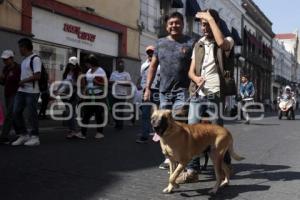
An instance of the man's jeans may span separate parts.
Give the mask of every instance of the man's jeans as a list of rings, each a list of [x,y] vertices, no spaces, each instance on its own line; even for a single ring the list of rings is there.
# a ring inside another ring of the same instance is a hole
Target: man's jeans
[[[180,118],[176,118],[176,120],[185,120],[186,117],[184,112],[186,111],[189,104],[186,102],[188,99],[188,89],[184,88],[181,88],[176,91],[164,93],[160,93],[160,109],[168,109],[172,110],[173,116],[177,117],[181,117]],[[182,116],[183,118],[183,119],[181,118]]]
[[[223,126],[223,119],[220,118],[220,109],[224,106],[219,95],[219,93],[216,93],[211,95],[203,97],[201,96],[193,96],[190,102],[188,121],[188,124],[195,124],[200,122],[202,117],[204,113],[206,113],[213,119],[209,120],[214,124],[217,124],[221,126]],[[195,157],[188,163],[187,168],[187,169],[195,171],[200,171],[200,157]]]
[[[38,103],[39,93],[30,93],[20,92],[18,91],[15,97],[15,100],[13,110],[13,114],[17,132],[24,135],[29,134],[25,125],[24,114],[24,109],[26,108],[28,112],[28,121],[30,124],[32,129],[30,134],[38,136],[39,132],[38,127],[39,129],[38,120],[37,105]]]
[[[205,97],[199,96],[193,96],[190,102],[190,106],[188,118],[188,124],[195,124],[200,122],[202,117],[204,113],[206,113],[210,116],[211,120],[210,120],[213,124],[217,124],[221,126],[223,126],[223,121],[220,116],[220,109],[224,110],[224,104],[221,100],[219,93],[215,93],[208,96],[203,96]]]
[[[144,138],[148,138],[150,133],[153,132],[152,126],[151,123],[151,111],[154,103],[157,107],[159,103],[158,96],[159,94],[157,90],[153,90],[152,88],[151,92],[151,95],[150,102],[143,102],[140,108],[142,112],[142,137]]]
[[[75,133],[77,129],[76,112],[76,107],[78,103],[78,97],[76,93],[76,91],[69,100],[63,100],[64,103],[68,103],[72,106],[66,106],[65,115],[65,116],[69,116],[71,111],[72,113],[70,119],[66,120],[66,122],[65,123],[69,130],[70,131],[74,131]]]

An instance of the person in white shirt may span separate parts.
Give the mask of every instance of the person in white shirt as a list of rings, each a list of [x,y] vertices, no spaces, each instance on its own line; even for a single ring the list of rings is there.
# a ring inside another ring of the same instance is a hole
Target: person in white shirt
[[[211,9],[196,13],[196,18],[200,19],[201,29],[204,36],[195,44],[193,52],[191,66],[190,64],[189,76],[192,81],[191,86],[192,90],[189,110],[188,123],[191,124],[199,123],[202,119],[200,117],[207,113],[217,113],[216,118],[211,122],[223,126],[223,120],[219,117],[222,104],[224,105],[224,92],[223,87],[224,81],[224,77],[222,73],[221,66],[224,67],[224,63],[225,56],[229,57],[231,51],[234,45],[234,40],[230,37],[224,37],[224,36],[220,28],[220,24],[221,20],[217,11],[212,9]],[[183,183],[198,182],[198,172],[200,169],[200,159],[198,156],[197,158],[193,158],[187,166],[187,172],[182,173],[180,177],[178,177],[176,181],[178,184]],[[231,163],[230,157],[227,152],[224,160],[227,165]],[[214,106],[207,106],[207,102],[217,106],[216,111]],[[223,53],[224,57],[220,58],[218,53]]]
[[[89,69],[86,74],[86,87],[85,95],[89,96],[89,99],[86,99],[85,102],[93,103],[90,105],[86,105],[82,107],[83,117],[82,121],[83,127],[81,127],[81,132],[77,133],[75,136],[81,139],[86,139],[87,130],[87,126],[89,123],[90,119],[94,114],[98,127],[97,128],[97,132],[94,139],[100,139],[104,137],[103,132],[103,127],[98,126],[104,123],[104,116],[104,109],[102,105],[96,105],[96,103],[106,103],[106,97],[100,98],[100,96],[104,94],[105,86],[107,89],[107,77],[105,72],[99,65],[96,56],[92,54],[87,57],[86,64]]]
[[[21,65],[21,76],[17,93],[15,99],[13,111],[14,121],[15,119],[16,128],[21,135],[16,141],[11,144],[14,146],[20,145],[24,145],[31,146],[40,145],[39,134],[38,116],[37,109],[38,100],[40,93],[38,82],[39,78],[40,79],[42,63],[40,58],[35,54],[33,52],[33,48],[32,41],[27,38],[21,38],[18,42],[21,55],[25,57]],[[25,108],[28,110],[28,117],[31,120],[28,120],[31,124],[32,129],[30,133],[28,133],[23,115]]]
[[[131,84],[131,77],[129,73],[125,71],[124,70],[124,61],[122,60],[118,60],[116,68],[116,71],[113,72],[110,77],[109,82],[114,85],[112,88],[112,103],[113,105],[120,102],[125,102],[125,98],[129,93],[130,88]],[[116,122],[115,128],[119,130],[123,128],[123,120],[119,120],[115,118],[114,117],[115,124]],[[122,112],[115,112],[115,114],[120,118],[124,117]],[[117,109],[124,109],[124,105],[120,105],[115,108]]]

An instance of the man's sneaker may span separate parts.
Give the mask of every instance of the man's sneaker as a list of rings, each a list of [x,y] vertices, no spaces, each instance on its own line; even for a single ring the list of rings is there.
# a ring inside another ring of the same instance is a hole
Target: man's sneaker
[[[194,183],[199,181],[198,173],[196,172],[182,172],[176,180],[176,183],[179,184],[190,183]]]
[[[81,134],[83,133],[79,132],[75,134],[75,137],[81,139],[86,139],[86,136],[85,136]]]
[[[98,132],[97,132],[95,136],[95,139],[99,139],[104,138],[104,135],[102,133]]]
[[[69,131],[67,135],[66,136],[67,139],[71,139],[76,137],[75,134],[77,134],[73,131]]]
[[[247,120],[243,123],[249,125],[251,123],[249,122],[251,121]]]
[[[148,138],[143,137],[139,137],[141,138],[136,139],[136,143],[143,144],[148,143]]]
[[[31,136],[29,140],[24,143],[24,145],[29,146],[36,146],[40,145],[40,141],[38,136]]]
[[[170,163],[169,159],[166,158],[164,162],[159,165],[160,170],[161,169],[168,170],[169,168],[169,161]]]
[[[29,135],[21,135],[17,140],[12,143],[12,146],[17,146],[22,145],[30,139]]]

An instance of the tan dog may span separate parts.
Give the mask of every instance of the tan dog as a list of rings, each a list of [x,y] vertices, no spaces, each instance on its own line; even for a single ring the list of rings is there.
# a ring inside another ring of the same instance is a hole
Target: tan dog
[[[162,191],[165,193],[170,193],[175,188],[180,186],[175,182],[180,173],[184,170],[189,161],[194,157],[197,156],[210,146],[210,157],[214,165],[214,169],[216,177],[216,183],[213,189],[208,192],[212,193],[216,193],[219,187],[229,184],[230,170],[224,162],[224,156],[227,150],[235,160],[240,160],[245,159],[235,153],[233,149],[233,140],[232,136],[228,130],[220,126],[211,124],[201,124],[189,125],[175,121],[172,117],[172,112],[169,110],[155,110],[152,115],[151,120],[152,125],[156,132],[160,137],[160,142],[163,154],[170,159],[170,170],[169,185]],[[226,176],[222,183],[222,175]],[[178,164],[176,168],[176,163]]]

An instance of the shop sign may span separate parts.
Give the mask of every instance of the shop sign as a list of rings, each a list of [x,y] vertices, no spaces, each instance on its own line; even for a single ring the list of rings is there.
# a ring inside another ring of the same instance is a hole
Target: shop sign
[[[72,33],[76,35],[77,35],[78,39],[84,40],[92,42],[94,42],[96,38],[96,35],[87,32],[81,31],[81,27],[79,26],[72,25],[70,24],[64,23],[64,28],[62,29],[66,32]]]

